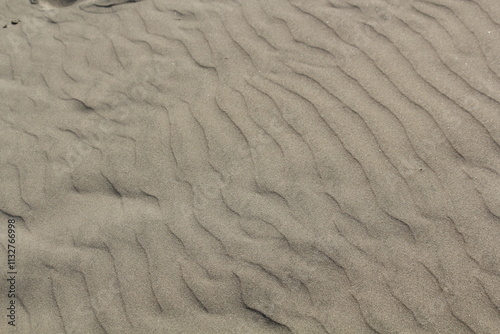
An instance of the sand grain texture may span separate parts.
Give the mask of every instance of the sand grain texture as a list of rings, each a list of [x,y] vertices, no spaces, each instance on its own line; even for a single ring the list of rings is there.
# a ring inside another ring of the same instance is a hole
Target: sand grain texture
[[[500,4],[495,0],[238,0],[153,0],[133,1],[111,0],[72,1],[66,0],[0,1],[0,177],[1,261],[7,258],[6,220],[17,219],[17,327],[8,326],[3,311],[0,333],[74,334],[131,333],[237,334],[254,333],[341,334],[500,333]],[[1,309],[5,311],[7,283],[2,279]]]

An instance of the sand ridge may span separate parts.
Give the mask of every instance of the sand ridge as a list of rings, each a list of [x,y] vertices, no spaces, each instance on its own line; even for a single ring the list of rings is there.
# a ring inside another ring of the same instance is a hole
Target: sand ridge
[[[423,0],[281,0],[197,1],[166,0],[73,2],[40,0],[40,4],[0,2],[0,54],[0,187],[0,220],[16,219],[19,249],[17,326],[14,330],[2,320],[1,331],[16,333],[353,333],[500,333],[500,187],[500,49],[500,7],[495,1]],[[1,230],[2,256],[7,257],[6,231]]]

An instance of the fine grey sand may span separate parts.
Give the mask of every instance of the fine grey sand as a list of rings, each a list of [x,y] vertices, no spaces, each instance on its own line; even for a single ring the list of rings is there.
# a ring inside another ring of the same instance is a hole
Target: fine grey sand
[[[1,314],[0,333],[67,334],[275,334],[425,334],[500,334],[500,1],[496,0],[65,0],[0,0],[0,222]]]

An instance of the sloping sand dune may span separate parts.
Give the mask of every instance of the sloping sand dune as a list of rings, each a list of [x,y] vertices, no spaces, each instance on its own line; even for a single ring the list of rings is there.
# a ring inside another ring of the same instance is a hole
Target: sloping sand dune
[[[72,334],[131,333],[205,334],[254,333],[341,334],[500,333],[500,3],[496,0],[143,0],[64,0],[14,1],[0,0],[0,197],[2,285],[0,333]],[[8,219],[16,220],[16,327],[8,324],[7,225]]]

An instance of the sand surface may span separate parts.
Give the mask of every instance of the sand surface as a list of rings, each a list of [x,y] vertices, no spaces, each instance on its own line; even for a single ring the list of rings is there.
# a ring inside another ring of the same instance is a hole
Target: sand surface
[[[1,333],[66,334],[281,334],[431,334],[500,333],[500,6],[499,0],[148,0],[128,2],[124,0],[0,0],[0,203]],[[14,281],[7,265],[11,246],[15,246]],[[15,327],[8,323],[12,300],[15,304]],[[14,285],[15,297],[8,295]]]

